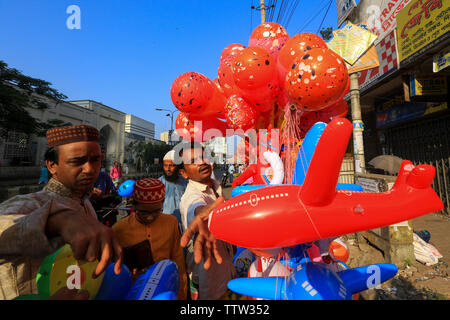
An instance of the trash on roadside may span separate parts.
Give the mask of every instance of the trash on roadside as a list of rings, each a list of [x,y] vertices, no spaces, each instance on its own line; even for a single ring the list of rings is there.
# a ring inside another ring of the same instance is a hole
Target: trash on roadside
[[[413,232],[413,240],[414,252],[416,260],[428,266],[436,264],[439,262],[439,258],[443,257],[441,253],[432,245],[424,241],[420,236]]]
[[[430,233],[426,230],[422,230],[415,232],[421,239],[428,243],[429,243],[431,237]]]

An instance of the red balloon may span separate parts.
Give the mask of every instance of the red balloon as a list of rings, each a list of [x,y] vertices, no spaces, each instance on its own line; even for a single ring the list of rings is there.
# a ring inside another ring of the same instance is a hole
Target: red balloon
[[[301,115],[299,126],[301,134],[299,135],[303,138],[306,134],[316,122],[321,121],[318,116],[318,113],[313,111],[306,111]]]
[[[178,135],[183,139],[187,141],[194,141],[203,142],[212,138],[212,136],[218,136],[225,137],[227,127],[225,122],[220,120],[216,118],[209,118],[202,120],[196,120],[189,118],[185,113],[181,112],[177,116],[175,123],[176,130]]]
[[[235,43],[233,43],[224,48],[221,54],[220,59],[220,63],[222,64],[226,62],[227,63],[232,63],[233,58],[238,54],[246,47],[241,44]]]
[[[226,96],[219,89],[215,84],[213,94],[211,98],[207,107],[208,112],[207,115],[212,115],[219,118],[224,119],[225,119],[225,112]],[[206,119],[206,114],[205,117]]]
[[[239,88],[236,85],[233,78],[232,69],[231,64],[225,62],[220,64],[217,73],[218,78],[217,78],[222,89],[224,94],[227,98],[239,92]]]
[[[323,109],[317,112],[317,116],[318,120],[323,122],[328,123],[334,119],[335,118],[340,117],[344,117],[347,115],[348,111],[348,107],[347,102],[343,99],[341,99],[330,106]]]
[[[249,47],[258,47],[262,48],[266,50],[276,59],[281,49],[289,38],[289,36],[287,32],[280,24],[272,22],[268,22],[260,25],[254,29],[250,37],[249,42]]]
[[[278,57],[277,65],[280,78],[284,83],[287,71],[291,69],[294,62],[298,57],[303,57],[310,50],[316,48],[321,48],[328,49],[327,45],[323,39],[319,36],[315,34],[311,33],[301,33],[295,35],[287,40],[287,41],[283,47],[280,51]]]
[[[219,78],[215,78],[213,81],[213,82],[222,94],[224,94],[223,88],[222,88],[218,79]]]
[[[255,107],[259,112],[269,112],[273,108],[275,103],[277,99],[280,94],[280,88],[276,77],[272,78],[266,85],[257,89],[250,90],[244,89],[239,89],[240,95],[245,98],[245,100]]]
[[[258,114],[254,108],[246,102],[243,98],[234,95],[229,97],[225,108],[227,113],[226,121],[229,128],[237,130],[237,129],[241,129],[244,131],[255,127]]]
[[[301,106],[306,110],[313,111],[321,110],[335,102],[341,97],[347,83],[348,77],[348,73],[341,57],[329,49],[316,48],[310,50],[307,54],[302,57],[295,60],[293,65],[286,76],[285,86],[289,97],[291,101]]]
[[[444,208],[443,203],[431,186],[435,173],[435,168],[430,165],[419,165],[415,167],[410,161],[403,161],[396,182],[389,192],[377,193],[336,190],[336,186],[342,161],[353,127],[348,119],[334,119],[325,129],[316,147],[303,185],[283,185],[263,187],[231,198],[214,209],[209,218],[209,229],[216,238],[242,247],[267,249],[285,247],[377,228],[412,219]]]
[[[237,86],[242,89],[257,89],[268,84],[275,76],[276,68],[273,57],[264,49],[257,47],[253,47],[251,48],[246,48],[243,50],[235,57],[232,69],[233,78]]]
[[[174,81],[171,88],[171,97],[174,104],[180,111],[198,118],[202,118],[220,115],[224,116],[224,106],[226,102],[225,96],[221,94],[217,87],[208,77],[196,72],[187,72],[177,77]]]

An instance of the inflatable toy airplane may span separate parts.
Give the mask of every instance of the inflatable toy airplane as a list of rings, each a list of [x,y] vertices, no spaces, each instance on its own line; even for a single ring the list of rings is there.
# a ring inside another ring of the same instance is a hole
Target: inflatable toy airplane
[[[382,193],[375,193],[335,190],[342,161],[352,130],[352,125],[347,119],[337,118],[327,125],[317,145],[308,168],[303,185],[280,185],[263,187],[232,198],[216,208],[209,216],[209,229],[215,237],[241,247],[266,249],[292,246],[317,240],[381,227],[408,220],[443,209],[443,203],[430,186],[435,175],[435,168],[430,165],[419,165],[415,168],[410,161],[403,161],[396,182],[390,191]]]
[[[143,274],[138,277],[126,295],[125,300],[176,300],[179,289],[179,274],[177,266],[172,260],[165,259],[153,265]]]
[[[395,265],[387,263],[370,265],[341,271],[337,273],[327,268],[326,264],[314,262],[307,263],[298,265],[292,273],[287,277],[268,277],[240,278],[234,279],[228,282],[228,288],[237,293],[257,298],[276,300],[351,300],[353,294],[375,287],[395,276],[398,270]]]

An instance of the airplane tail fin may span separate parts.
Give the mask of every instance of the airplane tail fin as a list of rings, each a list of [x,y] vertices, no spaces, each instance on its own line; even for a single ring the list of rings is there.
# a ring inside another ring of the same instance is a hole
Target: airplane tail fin
[[[415,166],[408,160],[402,161],[398,176],[393,187],[393,189],[402,185],[408,185],[417,189],[424,189],[430,187],[433,182],[435,175],[436,170],[432,165],[422,164]]]
[[[300,194],[301,200],[306,204],[319,206],[329,204],[333,199],[336,193],[336,187],[342,162],[349,139],[352,133],[353,127],[350,121],[344,118],[336,118],[329,123],[324,130],[316,147],[307,171]]]

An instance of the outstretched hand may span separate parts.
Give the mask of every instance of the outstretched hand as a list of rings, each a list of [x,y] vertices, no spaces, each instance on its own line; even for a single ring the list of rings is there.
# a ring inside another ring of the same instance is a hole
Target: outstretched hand
[[[210,268],[213,256],[218,264],[222,264],[222,258],[218,250],[216,238],[211,233],[208,228],[208,224],[209,214],[218,206],[224,202],[224,197],[219,197],[215,202],[209,205],[196,207],[195,217],[184,232],[181,238],[181,246],[186,247],[190,240],[197,234],[194,244],[194,260],[197,264],[201,262],[202,258],[204,258],[204,269],[207,270]]]
[[[75,260],[92,262],[98,260],[99,262],[92,276],[94,278],[98,277],[112,261],[116,262],[114,270],[116,274],[120,274],[123,258],[122,249],[112,229],[105,226],[98,221],[93,217],[87,214],[74,212],[71,208],[64,206],[53,201],[52,203],[50,215],[47,222],[46,230],[47,236],[61,236],[65,242],[71,245]]]

